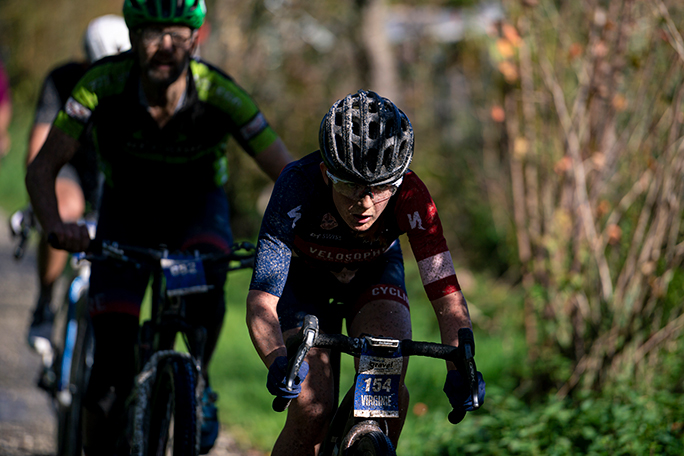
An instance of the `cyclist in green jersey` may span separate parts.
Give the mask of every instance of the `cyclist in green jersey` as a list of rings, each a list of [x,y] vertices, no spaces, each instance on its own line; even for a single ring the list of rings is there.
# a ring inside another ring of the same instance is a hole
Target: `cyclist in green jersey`
[[[231,135],[273,180],[292,158],[279,136],[273,131],[251,97],[228,76],[206,62],[193,58],[198,44],[198,30],[207,15],[204,0],[124,0],[123,13],[129,29],[132,51],[98,61],[79,81],[55,121],[44,146],[29,167],[26,182],[33,207],[42,226],[60,248],[71,251],[86,250],[90,241],[85,227],[62,221],[58,213],[53,183],[59,170],[73,155],[85,135],[92,135],[105,178],[100,204],[97,238],[154,248],[163,243],[170,250],[198,250],[203,253],[227,251],[232,243],[228,205],[223,187],[228,177],[226,144]],[[96,351],[84,408],[85,429],[84,444],[86,454],[114,454],[125,411],[124,407],[135,373],[134,345],[137,339],[139,312],[150,272],[97,263],[93,264],[89,296]],[[221,327],[225,310],[223,291],[226,275],[223,271],[205,271],[212,289],[196,305],[188,304],[188,321],[207,328],[206,363],[210,361]],[[213,445],[219,429],[211,388],[205,389],[201,452],[208,452]]]

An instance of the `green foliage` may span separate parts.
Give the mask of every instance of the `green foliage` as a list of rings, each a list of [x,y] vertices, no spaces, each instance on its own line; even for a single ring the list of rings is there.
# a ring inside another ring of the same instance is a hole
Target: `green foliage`
[[[222,424],[229,427],[232,433],[240,444],[265,450],[270,449],[284,422],[285,414],[278,414],[272,411],[271,406],[272,397],[266,388],[266,379],[267,371],[252,344],[245,322],[246,317],[245,305],[248,286],[251,275],[250,271],[238,271],[229,275],[227,286],[227,311],[222,334],[209,371],[212,387],[219,395],[219,418]]]
[[[681,395],[662,392],[654,396],[647,396],[626,388],[598,395],[587,393],[573,401],[549,397],[543,403],[533,406],[526,404],[509,391],[488,384],[486,405],[477,412],[469,413],[463,422],[455,427],[436,415],[427,416],[415,423],[415,438],[400,447],[405,454],[438,455],[553,455],[561,456],[597,455],[680,455],[684,450],[684,401]]]
[[[0,208],[8,214],[22,207],[29,202],[24,182],[28,133],[32,120],[25,110],[19,110],[18,113],[16,108],[10,128],[11,145],[9,153],[0,160]]]

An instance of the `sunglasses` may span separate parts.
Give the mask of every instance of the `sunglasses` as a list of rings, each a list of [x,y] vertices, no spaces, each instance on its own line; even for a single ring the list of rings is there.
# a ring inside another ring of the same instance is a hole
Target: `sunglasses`
[[[373,186],[368,186],[347,181],[334,176],[328,171],[326,171],[328,178],[332,181],[333,189],[343,196],[354,201],[362,200],[366,195],[370,196],[374,204],[376,204],[387,200],[393,196],[402,182],[403,178],[399,179],[393,183]]]

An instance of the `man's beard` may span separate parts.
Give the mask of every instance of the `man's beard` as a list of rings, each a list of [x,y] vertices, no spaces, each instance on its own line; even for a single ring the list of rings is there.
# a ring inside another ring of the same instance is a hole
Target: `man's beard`
[[[176,81],[189,66],[189,57],[187,57],[182,65],[175,66],[166,71],[161,71],[157,68],[153,66],[149,66],[146,71],[146,74],[149,81],[157,85],[168,87]]]

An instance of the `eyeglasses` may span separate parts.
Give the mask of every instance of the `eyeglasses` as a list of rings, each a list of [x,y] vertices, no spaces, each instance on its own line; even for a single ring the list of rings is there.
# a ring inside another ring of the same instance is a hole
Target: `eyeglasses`
[[[141,30],[142,42],[146,46],[158,45],[163,39],[165,35],[169,35],[175,47],[185,47],[193,37],[193,31],[189,29],[175,30],[148,27]]]
[[[387,184],[372,186],[368,186],[347,181],[336,177],[326,170],[327,177],[332,181],[334,190],[343,196],[354,201],[362,200],[366,195],[370,196],[374,204],[376,204],[387,200],[393,196],[402,182],[403,178],[401,178],[391,184]]]

